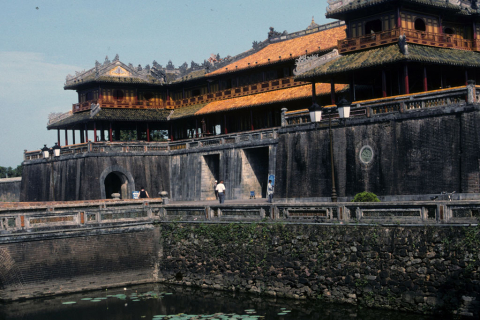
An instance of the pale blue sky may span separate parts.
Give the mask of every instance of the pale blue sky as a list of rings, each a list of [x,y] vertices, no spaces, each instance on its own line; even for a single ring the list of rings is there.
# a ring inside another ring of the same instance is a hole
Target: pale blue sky
[[[96,59],[102,63],[107,54],[111,60],[118,53],[122,62],[145,66],[155,60],[164,66],[171,59],[176,66],[193,61],[200,63],[214,53],[222,56],[235,55],[251,48],[252,42],[265,40],[271,25],[278,31],[294,32],[304,29],[309,25],[313,15],[318,25],[332,21],[325,19],[326,0],[317,1],[295,0],[248,0],[238,1],[222,0],[178,0],[174,1],[156,0],[131,1],[91,0],[3,0],[0,12],[0,106],[1,110],[0,125],[0,166],[15,167],[23,161],[23,150],[38,150],[45,144],[52,146],[56,140],[56,131],[46,131],[47,115],[52,112],[67,112],[76,101],[76,92],[63,90],[66,75],[93,67]]]

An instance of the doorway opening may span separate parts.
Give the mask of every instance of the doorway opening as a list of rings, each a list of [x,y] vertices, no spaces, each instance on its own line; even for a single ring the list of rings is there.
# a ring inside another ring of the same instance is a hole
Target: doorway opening
[[[219,182],[220,178],[220,154],[211,154],[203,156],[202,171],[202,180],[201,195],[201,199],[210,200],[214,200],[215,198],[214,185],[215,187],[215,179]]]
[[[128,179],[123,173],[119,172],[110,172],[106,177],[104,181],[105,189],[105,193],[106,199],[113,199],[112,193],[119,193],[121,199],[128,199]]]
[[[250,192],[254,190],[256,198],[266,198],[267,187],[268,183],[269,161],[269,147],[261,147],[259,148],[255,148],[243,149],[242,164],[242,181],[243,197],[246,198],[250,196]]]

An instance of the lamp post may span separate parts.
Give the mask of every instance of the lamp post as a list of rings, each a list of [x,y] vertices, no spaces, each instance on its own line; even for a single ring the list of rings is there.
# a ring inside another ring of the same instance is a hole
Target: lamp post
[[[337,196],[335,184],[334,156],[333,147],[333,137],[331,129],[331,119],[332,113],[336,110],[338,110],[339,118],[341,119],[350,118],[350,110],[351,106],[349,102],[343,97],[337,104],[337,108],[333,107],[329,109],[329,130],[330,150],[332,182],[331,202],[337,202]],[[311,121],[314,122],[321,122],[322,107],[319,107],[315,102],[309,109]]]
[[[49,149],[46,145],[46,143],[42,149],[41,149],[44,159],[48,159],[50,156],[50,147]]]
[[[60,155],[61,148],[56,142],[53,148],[52,146],[52,148],[54,157],[59,157]]]

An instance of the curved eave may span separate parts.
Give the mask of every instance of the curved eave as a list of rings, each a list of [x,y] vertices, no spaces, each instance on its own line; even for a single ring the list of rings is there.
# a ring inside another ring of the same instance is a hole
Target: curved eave
[[[113,84],[111,83],[126,85],[136,84],[140,85],[155,86],[160,86],[165,85],[156,79],[155,82],[150,82],[142,79],[134,78],[126,78],[129,80],[120,80],[116,78],[112,78],[110,79],[94,79],[83,81],[68,85],[69,84],[64,84],[64,90],[75,90],[80,89],[86,87],[90,87],[94,84]]]
[[[454,49],[439,48],[412,44],[408,44],[409,55],[405,55],[401,53],[397,45],[391,45],[353,53],[341,56],[336,59],[296,77],[295,81],[323,81],[334,75],[344,74],[353,71],[375,67],[380,67],[402,61],[407,61],[433,64],[457,66],[470,67],[480,67],[480,53],[469,51]]]
[[[425,0],[405,0],[401,1],[393,0],[372,0],[361,3],[351,3],[334,10],[330,11],[325,14],[326,18],[345,20],[349,15],[355,12],[365,11],[370,10],[374,7],[378,6],[398,3],[399,6],[403,3],[408,4],[418,4],[422,5],[426,7],[433,8],[443,11],[447,10],[447,11],[458,14],[463,16],[468,15],[466,16],[477,14],[476,10],[472,9],[463,8],[459,6],[446,2]]]
[[[71,128],[79,124],[87,123],[96,121],[115,122],[165,122],[170,114],[172,110],[160,109],[132,109],[110,108],[104,108],[92,117],[90,111],[78,112],[67,118],[47,126],[47,130],[56,129],[62,129]]]

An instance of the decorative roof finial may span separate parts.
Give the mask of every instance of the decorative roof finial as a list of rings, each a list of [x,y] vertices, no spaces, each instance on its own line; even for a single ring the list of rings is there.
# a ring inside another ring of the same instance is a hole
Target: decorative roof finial
[[[106,65],[106,64],[110,63],[110,59],[109,61],[108,56],[105,57],[104,65]]]
[[[117,53],[116,55],[113,61],[115,61],[113,62],[119,61],[119,56]]]
[[[314,16],[312,16],[312,20],[311,23],[307,28],[307,30],[312,29],[318,27],[319,27],[319,25],[315,23],[314,18]]]

